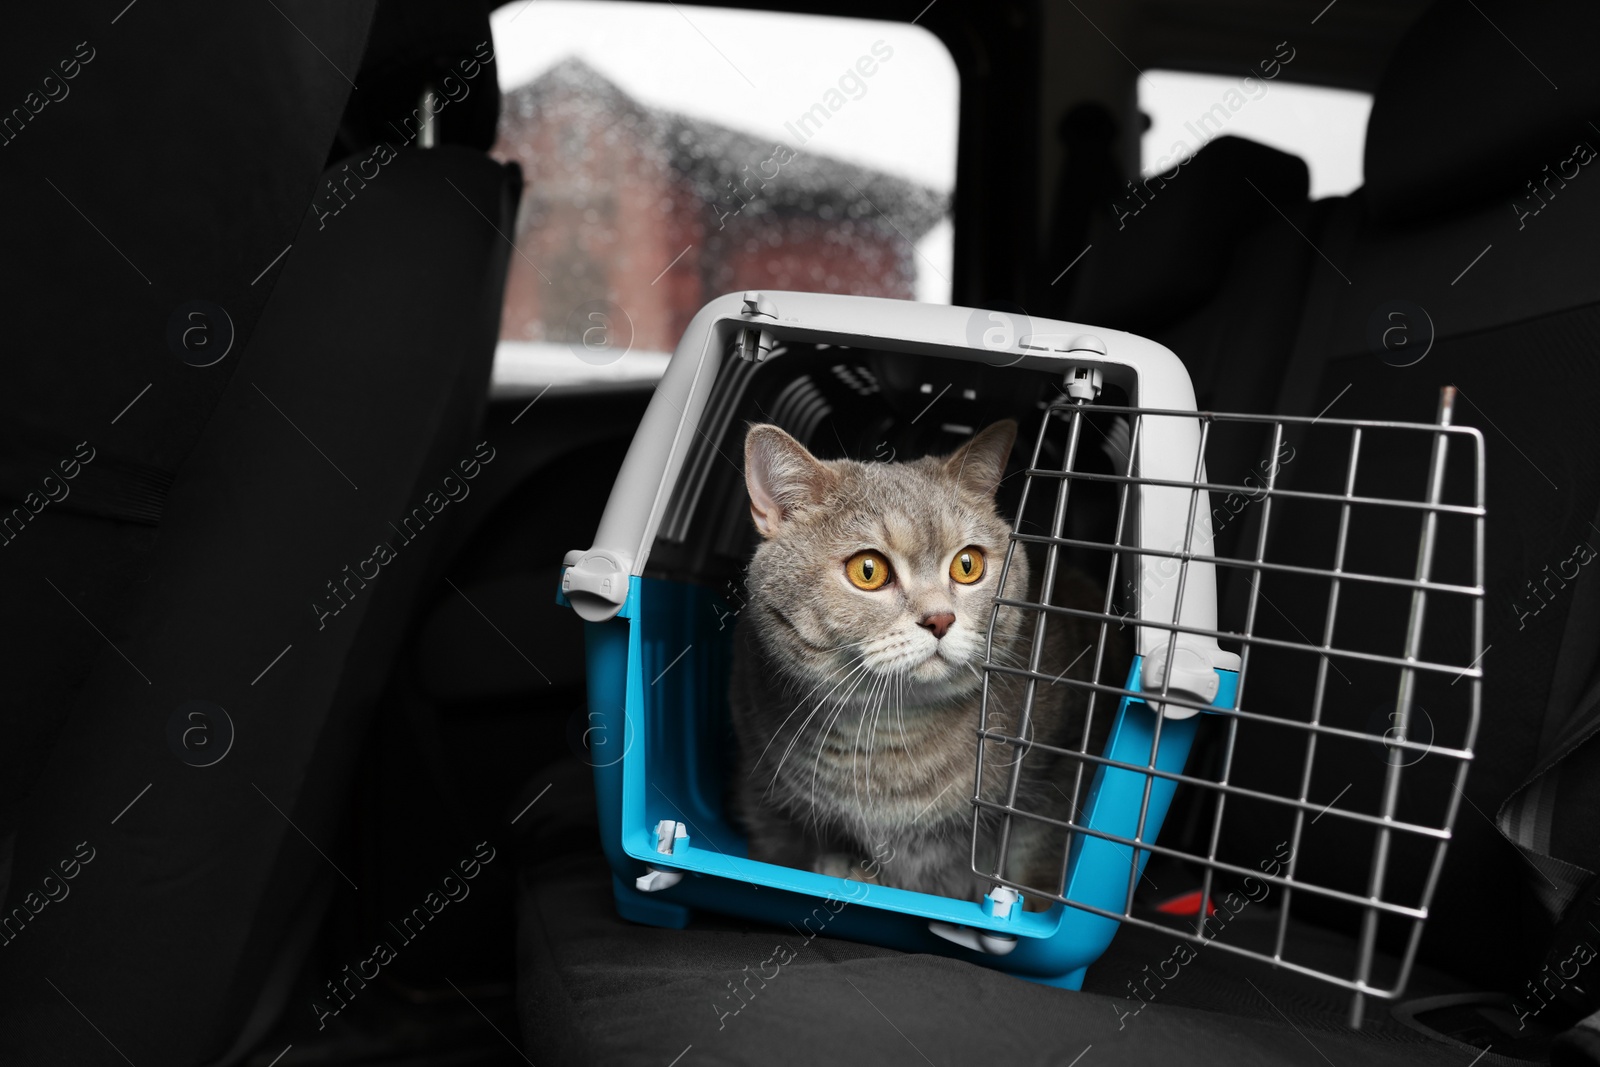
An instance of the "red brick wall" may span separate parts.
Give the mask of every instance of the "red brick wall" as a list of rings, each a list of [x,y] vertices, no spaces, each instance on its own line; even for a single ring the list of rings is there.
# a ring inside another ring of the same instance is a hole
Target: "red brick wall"
[[[546,94],[536,117],[506,116],[493,155],[520,163],[526,178],[504,304],[501,337],[516,340],[571,341],[579,339],[595,300],[611,304],[612,330],[627,330],[622,319],[631,320],[634,348],[670,352],[695,312],[713,296],[752,287],[912,298],[916,266],[914,250],[891,227],[876,220],[829,220],[751,206],[718,226],[717,213],[669,165],[650,115],[621,98],[607,100],[561,91]]]

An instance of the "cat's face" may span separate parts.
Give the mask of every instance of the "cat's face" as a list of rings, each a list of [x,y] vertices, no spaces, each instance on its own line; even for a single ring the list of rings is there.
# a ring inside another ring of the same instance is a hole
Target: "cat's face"
[[[987,631],[1003,568],[1010,527],[995,509],[994,494],[1016,436],[1016,423],[1008,421],[989,427],[951,457],[892,464],[817,460],[788,434],[770,424],[752,427],[746,441],[746,473],[753,518],[764,539],[750,564],[748,579],[754,610],[747,615],[776,667],[833,703],[855,694],[866,700],[894,685],[899,698],[931,703],[967,694],[980,686]],[[1028,587],[1025,555],[1017,552],[1006,581],[1011,596]],[[996,632],[997,647],[1010,647],[1018,624],[1015,611],[1004,611]]]

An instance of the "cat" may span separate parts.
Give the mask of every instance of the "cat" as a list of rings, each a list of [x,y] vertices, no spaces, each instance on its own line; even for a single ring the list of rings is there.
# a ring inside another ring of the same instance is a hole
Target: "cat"
[[[747,833],[751,859],[962,899],[977,900],[994,882],[971,869],[992,870],[1000,817],[985,809],[975,858],[972,801],[986,637],[1012,530],[994,502],[1018,429],[1011,419],[986,427],[952,455],[892,463],[819,460],[784,430],[766,423],[749,428],[745,446],[745,471],[752,518],[762,539],[747,569],[748,604],[737,628],[729,698],[739,761],[729,801]],[[1045,751],[990,741],[985,749],[984,798],[1004,804],[1015,763],[1021,763],[1015,808],[1066,821],[1076,762]],[[1051,894],[1059,888],[1068,834],[1059,827],[1013,816],[1005,876]],[[1027,739],[1068,748],[1082,747],[1084,693],[1074,686],[1038,681]],[[1089,676],[1097,623],[1051,615],[1039,669],[1046,679]],[[1026,669],[1038,613],[1005,606],[994,623],[994,661]],[[995,672],[990,679],[989,729],[1017,737],[1027,680]],[[1104,602],[1087,578],[1063,570],[1054,600],[1097,611]],[[1005,577],[1005,597],[1035,600],[1038,594],[1021,544]],[[1095,714],[1102,738],[1110,715]]]

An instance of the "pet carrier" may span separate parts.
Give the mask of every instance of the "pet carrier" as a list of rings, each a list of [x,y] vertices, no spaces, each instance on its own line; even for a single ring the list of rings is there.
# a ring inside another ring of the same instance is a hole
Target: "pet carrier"
[[[1478,715],[1482,634],[1483,470],[1481,435],[1451,424],[1448,392],[1435,424],[1197,413],[1189,376],[1172,352],[1140,336],[1009,313],[790,291],[719,297],[696,314],[677,348],[620,470],[592,548],[567,554],[559,594],[586,622],[589,707],[583,733],[618,910],[631,921],[677,927],[698,908],[912,950],[951,954],[1073,990],[1125,921],[1332,981],[1360,997],[1395,997],[1406,982],[1460,798]],[[754,540],[740,459],[749,422],[775,421],[824,458],[890,459],[951,450],[988,422],[1018,416],[1023,428],[1001,504],[1014,526],[1004,566],[1021,550],[1045,557],[1038,598],[1000,601],[1026,614],[1037,650],[1046,627],[1077,617],[1097,632],[1084,678],[1043,674],[1037,651],[1021,665],[994,657],[992,620],[972,793],[974,871],[994,886],[979,903],[754,862],[724,803],[733,766],[727,688],[742,569]],[[1112,715],[1103,745],[1051,746],[1028,735],[1035,688],[1066,683],[1083,692],[1089,721]],[[1003,867],[1011,824],[1031,818],[1068,831],[1057,880],[1026,885]],[[1055,785],[1073,804],[1066,821],[1028,810],[1014,799],[1022,762],[1048,752],[1077,768]],[[1152,856],[1200,883],[1192,923],[1176,927],[1140,897]],[[1325,928],[1351,930],[1347,965],[1296,953],[1291,905]],[[1002,673],[1026,680],[1017,736],[991,726],[990,681]],[[1051,576],[1069,567],[1105,576],[1103,600],[1072,604]],[[1265,941],[1221,929],[1224,918],[1251,904],[1271,919]],[[993,863],[978,866],[981,808],[1000,829]],[[1009,803],[986,799],[985,775],[1010,775]]]

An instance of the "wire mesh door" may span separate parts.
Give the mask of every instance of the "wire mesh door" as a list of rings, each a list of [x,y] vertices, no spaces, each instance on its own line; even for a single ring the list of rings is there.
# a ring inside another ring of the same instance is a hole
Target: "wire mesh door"
[[[1331,982],[1352,992],[1351,1023],[1359,1026],[1364,996],[1394,999],[1408,981],[1464,788],[1480,711],[1483,644],[1484,462],[1481,434],[1451,424],[1454,390],[1443,391],[1436,424],[1169,411],[1100,405],[1064,397],[1048,407],[1032,447],[996,609],[1023,617],[1021,655],[998,648],[991,625],[974,799],[973,869],[998,884]],[[1148,660],[1177,664],[1180,642],[1211,639],[1237,658],[1236,687],[1215,701],[1177,688],[1171,668],[1152,685]],[[1142,887],[1151,858],[1200,882],[1193,923],[1178,930],[1149,909]],[[1144,455],[1154,420],[1191,420],[1199,435],[1190,475],[1155,476]],[[1090,900],[1068,896],[1085,843],[1091,837],[1116,847],[1116,892]],[[1113,833],[1084,814],[1110,776],[1136,774],[1138,812]],[[1024,827],[1043,825],[1068,842],[1046,876],[1016,861]],[[1135,757],[1102,755],[1110,719],[1146,715],[1150,744]],[[1070,742],[1035,730],[1048,689],[1068,686],[1076,715]],[[1178,499],[1187,513],[1176,544],[1150,539],[1149,511]],[[1017,553],[1031,546],[1044,567],[1026,595],[1003,585]],[[1076,666],[1059,671],[1040,654],[1053,629],[1078,639]],[[1187,762],[1158,759],[1164,735],[1197,728]],[[1209,595],[1215,581],[1217,625],[1192,626],[1184,599]],[[1022,784],[1046,774],[1071,807],[1041,803]],[[1157,844],[1151,796],[1173,811]],[[1225,925],[1246,906],[1272,921]],[[1001,692],[1016,694],[1021,713],[998,706]]]

